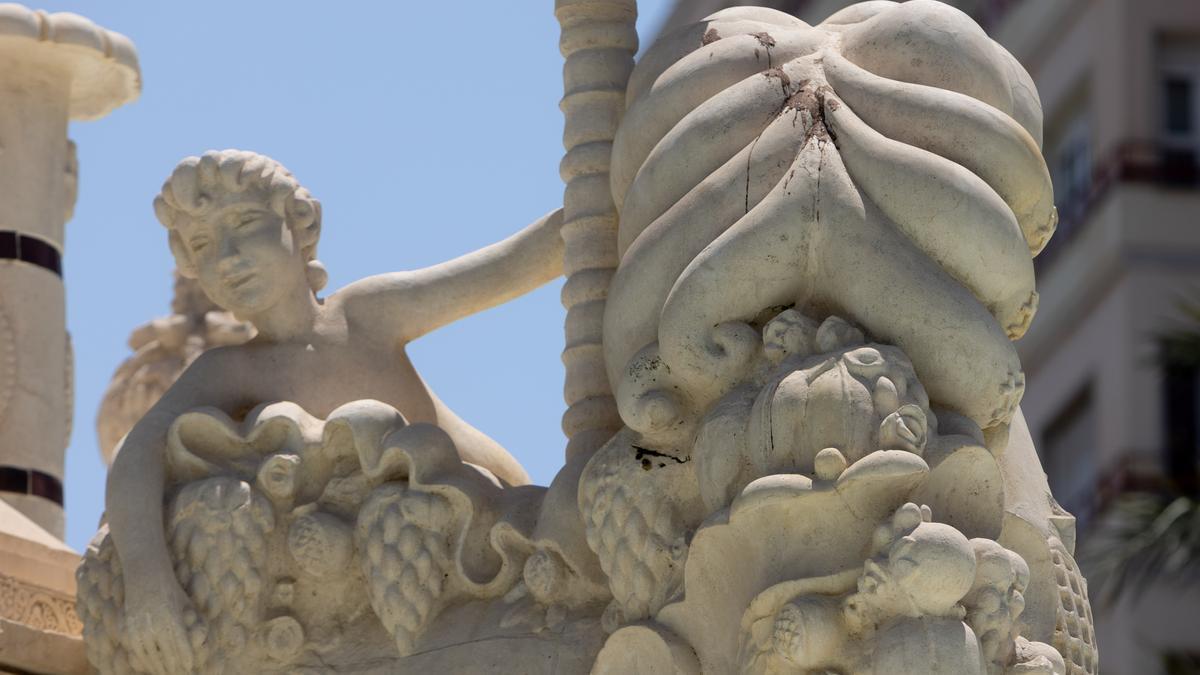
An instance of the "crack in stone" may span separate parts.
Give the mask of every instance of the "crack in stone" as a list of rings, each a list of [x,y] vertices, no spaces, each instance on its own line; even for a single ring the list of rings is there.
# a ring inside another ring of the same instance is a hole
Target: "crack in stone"
[[[752,163],[753,153],[757,144],[761,138],[763,132],[760,132],[755,138],[750,147],[747,158],[745,190],[745,197],[744,212],[748,213],[750,209],[749,200],[751,183]]]

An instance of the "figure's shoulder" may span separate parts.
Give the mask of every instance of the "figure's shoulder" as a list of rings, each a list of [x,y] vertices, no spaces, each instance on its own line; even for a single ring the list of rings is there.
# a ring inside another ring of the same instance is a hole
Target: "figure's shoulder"
[[[240,357],[251,343],[243,343],[245,344],[214,346],[207,349],[200,353],[191,363],[187,369],[189,371],[214,367],[227,363],[232,360]]]
[[[393,324],[398,314],[403,314],[403,306],[395,300],[394,294],[396,290],[396,285],[381,277],[370,277],[356,281],[323,298],[323,314],[334,322],[344,321],[347,328],[353,333],[360,336],[376,336],[381,337],[391,334],[394,330]]]
[[[355,281],[330,293],[320,300],[322,311],[326,316],[343,317],[349,320],[358,312],[358,308],[368,300],[372,292],[370,278]]]
[[[245,344],[218,346],[207,349],[198,355],[185,369],[177,381],[178,384],[190,385],[204,383],[210,383],[228,380],[237,374],[243,372],[250,360],[250,353],[255,350],[254,342]]]
[[[421,272],[405,270],[374,275],[362,278],[338,289],[326,297],[324,302],[328,304],[336,304],[349,308],[369,303],[375,299],[382,299],[411,290],[420,285]]]
[[[228,391],[236,390],[244,381],[245,362],[240,355],[243,345],[214,347],[201,352],[187,365],[156,402],[153,408],[178,414],[198,405],[212,405]]]

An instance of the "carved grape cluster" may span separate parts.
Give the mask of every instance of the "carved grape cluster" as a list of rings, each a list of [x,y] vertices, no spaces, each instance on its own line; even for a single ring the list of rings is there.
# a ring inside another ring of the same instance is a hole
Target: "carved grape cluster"
[[[599,451],[585,471],[585,477],[581,482],[581,504],[589,547],[598,555],[602,569],[609,579],[614,601],[604,616],[604,627],[611,632],[622,624],[648,617],[665,605],[680,586],[686,553],[685,532],[673,502],[662,494],[660,471],[679,466],[675,459],[667,459],[656,466],[651,456],[650,468],[629,452],[630,448],[620,443],[611,443]]]
[[[215,477],[185,485],[171,504],[168,523],[169,541],[177,578],[194,605],[183,616],[195,657],[197,673],[219,673],[225,670],[225,655],[235,655],[247,645],[253,630],[263,619],[262,600],[267,551],[267,536],[274,528],[274,514],[267,499],[243,481],[229,477]],[[77,572],[77,598],[89,662],[101,673],[120,675],[147,672],[122,642],[122,612],[125,600],[123,572],[107,527],[102,529],[89,547]]]
[[[443,496],[413,490],[399,483],[389,483],[376,489],[367,500],[358,518],[357,544],[361,552],[371,605],[387,630],[393,635],[399,653],[403,656],[413,653],[417,640],[445,599],[450,572],[451,506]]]
[[[169,514],[170,545],[176,565],[175,572],[203,620],[184,615],[201,672],[222,672],[225,655],[236,654],[246,647],[254,629],[263,620],[264,576],[266,572],[267,536],[275,527],[274,513],[268,499],[245,482],[232,477],[215,477],[187,484],[176,497]],[[201,643],[208,645],[203,649],[197,649]]]

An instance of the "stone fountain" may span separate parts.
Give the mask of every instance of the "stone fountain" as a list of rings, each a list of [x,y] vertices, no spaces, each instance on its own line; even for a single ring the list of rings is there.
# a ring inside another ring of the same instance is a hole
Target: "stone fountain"
[[[1019,408],[1024,379],[1014,347],[1036,312],[1033,261],[1056,227],[1052,188],[1040,148],[1043,113],[1025,69],[963,13],[932,0],[862,2],[813,25],[763,7],[733,7],[663,37],[636,62],[635,0],[557,0],[564,57],[564,205],[499,243],[430,268],[368,277],[327,295],[318,255],[321,203],[278,161],[243,150],[210,151],[180,162],[154,202],[179,270],[248,332],[187,359],[181,374],[124,434],[111,471],[107,517],[79,570],[79,607],[90,660],[101,673],[350,672],[592,673],[1095,674],[1099,667],[1085,584],[1072,558],[1075,522],[1052,497]],[[550,487],[532,486],[509,453],[446,408],[417,376],[402,346],[440,326],[524,293],[564,274],[567,459]]]

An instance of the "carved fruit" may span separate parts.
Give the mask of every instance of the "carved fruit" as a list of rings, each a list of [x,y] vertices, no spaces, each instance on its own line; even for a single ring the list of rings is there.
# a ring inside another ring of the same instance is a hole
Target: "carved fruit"
[[[604,627],[611,632],[623,624],[651,616],[679,590],[687,550],[684,525],[675,503],[661,490],[673,477],[669,472],[681,471],[681,461],[671,457],[647,456],[647,451],[622,443],[619,435],[596,454],[585,469],[581,480],[580,505],[584,517],[588,544],[597,553],[614,597],[613,604],[604,615]]]
[[[232,655],[244,648],[251,630],[262,621],[267,550],[267,536],[275,527],[274,513],[268,499],[244,481],[228,477],[215,477],[191,483],[184,487],[173,502],[169,515],[170,544],[176,566],[176,574],[198,611],[208,631],[205,647],[196,657],[203,662],[207,658],[203,672],[222,672],[225,654]]]
[[[353,535],[349,526],[336,516],[321,511],[299,516],[291,525],[287,539],[289,551],[302,571],[319,578],[328,578],[341,574],[350,563],[353,553]]]

